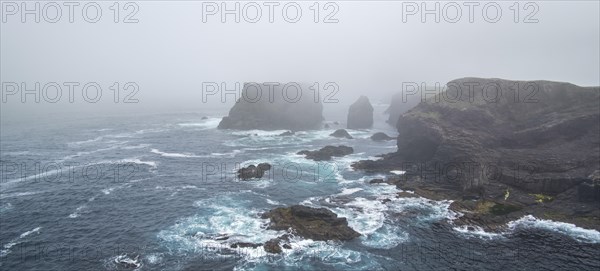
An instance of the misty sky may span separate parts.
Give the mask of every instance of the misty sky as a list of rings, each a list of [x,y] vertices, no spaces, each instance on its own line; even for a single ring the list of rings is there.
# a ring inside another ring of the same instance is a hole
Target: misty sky
[[[114,23],[109,2],[100,2],[104,16],[96,23],[87,23],[81,18],[81,6],[75,9],[74,23],[68,23],[66,6],[58,23],[34,22],[32,15],[22,24],[18,15],[10,16],[1,26],[1,82],[26,82],[32,89],[35,82],[78,82],[82,85],[88,82],[98,82],[103,88],[103,97],[98,104],[83,102],[80,91],[75,91],[75,102],[69,104],[65,88],[59,102],[54,105],[43,100],[37,105],[30,96],[27,103],[21,103],[19,95],[7,96],[8,102],[1,104],[2,119],[16,118],[22,115],[55,112],[109,113],[135,111],[200,111],[217,107],[227,109],[230,104],[222,104],[218,96],[210,96],[207,103],[202,102],[202,82],[228,82],[232,88],[235,82],[264,81],[334,82],[341,87],[336,97],[341,105],[347,106],[364,93],[374,102],[387,102],[392,93],[400,91],[401,82],[443,83],[461,77],[492,77],[523,80],[539,79],[569,82],[585,86],[600,85],[600,9],[598,1],[553,1],[537,2],[539,9],[533,17],[538,23],[522,23],[532,9],[525,10],[522,1],[517,24],[510,6],[515,2],[501,2],[502,16],[497,23],[486,22],[482,15],[482,5],[475,7],[474,22],[469,23],[467,6],[462,6],[462,18],[456,23],[447,23],[443,17],[437,24],[431,14],[423,24],[419,13],[402,20],[403,8],[401,2],[383,1],[355,1],[335,2],[340,10],[333,16],[339,23],[322,23],[323,18],[333,9],[325,10],[321,1],[320,23],[315,23],[310,7],[314,2],[299,2],[303,13],[298,23],[287,23],[281,14],[283,2],[275,8],[274,23],[269,23],[266,5],[259,23],[240,22],[235,24],[233,14],[222,24],[219,14],[202,19],[202,2],[176,1],[137,2],[139,10],[134,17],[139,23]],[[139,85],[138,104],[113,103],[113,92],[108,89],[115,82],[134,82]],[[121,21],[128,12],[122,10],[118,17]],[[242,7],[249,2],[240,2]]]

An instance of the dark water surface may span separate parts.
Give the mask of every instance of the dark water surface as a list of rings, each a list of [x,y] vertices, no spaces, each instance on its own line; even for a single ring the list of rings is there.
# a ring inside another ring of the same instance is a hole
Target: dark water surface
[[[376,130],[395,135],[395,131],[379,118],[373,130],[348,130],[356,139],[335,139],[328,136],[336,127],[328,130],[301,132],[289,137],[276,136],[283,131],[224,131],[216,129],[219,114],[202,121],[200,112],[180,114],[83,118],[52,125],[42,122],[6,122],[2,124],[1,150],[2,174],[0,193],[0,270],[126,270],[115,263],[116,257],[140,255],[142,265],[139,270],[476,270],[600,270],[600,233],[579,228],[566,224],[526,217],[512,224],[505,234],[467,232],[452,225],[450,220],[458,215],[448,210],[449,201],[432,201],[421,198],[396,198],[397,188],[387,185],[369,185],[368,181],[374,177],[349,169],[350,162],[395,150],[395,142],[373,142],[369,138]],[[349,220],[349,225],[363,236],[346,243],[293,239],[291,250],[285,250],[283,255],[269,255],[261,248],[229,249],[231,242],[264,242],[283,233],[265,229],[267,221],[259,218],[260,213],[276,207],[292,204],[326,207]],[[313,162],[295,154],[298,150],[320,148],[329,144],[353,146],[355,153],[329,162]],[[263,180],[246,182],[238,181],[233,173],[240,165],[269,161],[274,168]],[[215,241],[214,237],[220,234],[233,235],[227,241]],[[393,200],[384,204],[382,199]]]

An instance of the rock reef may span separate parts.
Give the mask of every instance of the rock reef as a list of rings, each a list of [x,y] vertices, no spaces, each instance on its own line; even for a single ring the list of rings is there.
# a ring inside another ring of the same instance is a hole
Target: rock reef
[[[318,150],[312,151],[307,150],[303,150],[297,153],[297,154],[301,155],[305,155],[306,158],[316,161],[327,161],[332,159],[332,157],[340,157],[348,155],[353,153],[353,148],[346,146],[332,146],[328,145]]]
[[[346,218],[339,217],[331,211],[325,208],[315,208],[299,205],[294,205],[290,207],[283,207],[277,208],[263,214],[261,218],[270,219],[269,229],[278,230],[285,230],[292,229],[298,235],[302,237],[314,240],[337,240],[346,241],[360,236],[360,234],[348,226]]]

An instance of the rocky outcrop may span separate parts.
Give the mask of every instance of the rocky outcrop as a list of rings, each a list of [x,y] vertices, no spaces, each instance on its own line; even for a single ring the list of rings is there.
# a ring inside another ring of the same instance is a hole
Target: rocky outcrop
[[[341,138],[353,139],[353,137],[344,129],[339,129],[335,131],[333,131],[335,132],[329,135],[331,136]]]
[[[578,225],[594,225],[586,221],[600,222],[598,185],[593,176],[600,163],[600,87],[580,87],[572,84],[546,81],[513,81],[497,79],[465,78],[449,82],[446,92],[431,97],[403,115],[398,120],[397,152],[383,155],[381,160],[373,161],[361,161],[352,165],[355,169],[378,171],[403,170],[407,172],[398,186],[403,189],[410,183],[411,187],[434,192],[429,194],[460,201],[464,198],[475,198],[482,206],[470,206],[466,209],[486,210],[484,215],[470,218],[474,221],[501,222],[510,217],[526,214],[538,214],[540,218],[553,219],[572,222]],[[549,203],[544,200],[549,198],[555,199]],[[552,213],[552,218],[543,216]]]
[[[250,165],[244,168],[239,169],[238,172],[238,178],[244,180],[254,179],[254,178],[258,179],[262,178],[265,172],[271,169],[271,165],[267,163],[261,163],[256,166],[254,165]]]
[[[291,131],[286,131],[280,134],[278,135],[280,136],[291,136],[295,134],[295,132]]]
[[[254,129],[269,130],[274,130],[285,129],[295,131],[302,130],[317,129],[321,127],[323,106],[320,102],[315,102],[307,85],[302,85],[294,83],[282,84],[275,86],[265,84],[253,83],[245,83],[240,96],[236,103],[231,109],[228,116],[224,117],[218,125],[218,129],[227,129],[250,130]]]
[[[395,140],[396,138],[391,137],[386,134],[382,132],[378,132],[374,134],[370,137],[373,141],[382,141]]]
[[[340,157],[348,155],[353,153],[353,148],[345,146],[330,146],[328,145],[318,150],[312,151],[304,150],[296,153],[300,155],[305,155],[306,158],[317,161],[329,161],[333,157]]]
[[[389,114],[387,122],[395,127],[400,116],[414,107],[421,102],[422,93],[408,93],[408,90],[403,97],[403,93],[397,93],[393,95],[391,101],[390,106],[386,109],[385,113]]]
[[[339,217],[331,211],[325,208],[315,208],[299,205],[295,205],[290,207],[283,207],[277,208],[263,214],[261,218],[270,219],[269,229],[278,230],[287,230],[291,229],[298,235],[304,238],[323,241],[328,240],[338,240],[347,241],[361,235],[349,227],[346,218]]]
[[[364,129],[371,128],[373,124],[373,107],[369,100],[366,96],[360,96],[358,100],[349,107],[347,122],[347,129]]]

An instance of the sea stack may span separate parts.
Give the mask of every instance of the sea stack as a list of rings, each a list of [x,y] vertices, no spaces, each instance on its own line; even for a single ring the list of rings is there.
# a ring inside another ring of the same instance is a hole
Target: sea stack
[[[358,100],[350,106],[348,114],[347,125],[347,129],[364,129],[371,128],[373,124],[373,108],[369,100],[366,96],[360,96]]]
[[[295,83],[280,84],[266,83],[245,83],[239,98],[231,109],[228,116],[224,117],[218,125],[218,129],[254,130],[252,129],[269,130],[286,130],[297,131],[304,130],[319,129],[323,120],[322,112],[323,107],[320,101],[315,102],[307,85]]]
[[[413,95],[409,95],[405,93],[396,93],[391,100],[390,106],[386,109],[385,113],[389,114],[387,123],[395,127],[401,115],[418,105],[422,98],[422,93],[417,93]]]

